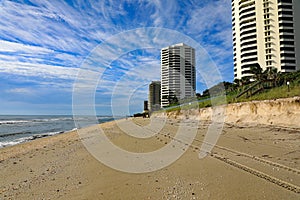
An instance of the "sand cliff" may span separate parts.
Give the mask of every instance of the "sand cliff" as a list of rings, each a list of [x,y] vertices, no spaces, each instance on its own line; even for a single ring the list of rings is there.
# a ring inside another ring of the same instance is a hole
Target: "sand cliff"
[[[222,106],[218,106],[207,108],[196,109],[188,110],[174,111],[166,113],[156,113],[155,116],[161,116],[166,115],[170,118],[175,119],[185,119],[208,120],[222,120],[224,119],[226,123],[243,124],[251,124],[270,125],[293,128],[300,128],[300,97],[291,97],[293,98],[278,99],[272,100],[256,101],[237,103],[230,104]]]

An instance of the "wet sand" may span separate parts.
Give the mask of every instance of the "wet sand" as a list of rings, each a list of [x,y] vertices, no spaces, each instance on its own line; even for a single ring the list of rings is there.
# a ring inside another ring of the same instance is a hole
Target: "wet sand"
[[[204,121],[199,125],[196,137],[192,145],[184,147],[186,151],[181,158],[169,166],[154,172],[135,174],[117,171],[99,162],[85,148],[76,132],[66,133],[10,147],[0,149],[0,199],[147,199],[300,199],[300,130],[283,128],[272,126],[256,126],[244,124],[237,126],[230,124],[225,124],[217,144],[209,155],[203,159],[198,158],[199,150],[210,123],[209,121]],[[133,152],[150,152],[161,148],[170,143],[178,130],[180,120],[168,120],[160,133],[148,139],[139,139],[127,135],[113,122],[99,125],[114,144],[125,150]],[[135,118],[133,122],[140,126],[145,126],[149,123],[149,119]],[[178,140],[178,147],[183,147]]]

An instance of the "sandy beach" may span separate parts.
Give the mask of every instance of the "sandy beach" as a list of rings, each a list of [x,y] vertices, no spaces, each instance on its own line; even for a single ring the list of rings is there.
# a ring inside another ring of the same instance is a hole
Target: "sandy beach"
[[[203,159],[198,158],[199,150],[210,123],[209,121],[202,121],[197,127],[197,134],[192,144],[188,146],[182,157],[170,165],[157,171],[146,173],[128,173],[115,170],[101,163],[88,152],[82,143],[76,131],[40,139],[26,143],[0,149],[0,199],[135,199],[300,199],[300,129],[261,125],[241,125],[225,124],[218,142],[210,154]],[[125,134],[115,122],[110,122],[99,125],[105,133],[111,142],[123,149],[133,152],[150,152],[161,148],[171,142],[179,126],[179,120],[173,119],[168,119],[162,130],[154,136],[147,139],[139,139]],[[135,118],[127,120],[141,127],[146,126],[150,123],[149,119]],[[86,128],[87,133],[90,128]]]

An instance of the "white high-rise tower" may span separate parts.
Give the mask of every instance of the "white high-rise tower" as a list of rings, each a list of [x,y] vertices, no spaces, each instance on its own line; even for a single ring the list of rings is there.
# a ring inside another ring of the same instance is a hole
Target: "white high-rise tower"
[[[196,85],[195,64],[195,49],[183,43],[179,43],[162,49],[161,52],[161,106],[165,107],[169,105],[174,101],[186,98],[195,96]]]
[[[232,0],[232,19],[233,39],[234,61],[234,75],[235,79],[240,79],[243,77],[251,75],[250,71],[250,66],[258,63],[264,70],[269,67],[273,67],[282,72],[292,72],[300,69],[300,0]]]

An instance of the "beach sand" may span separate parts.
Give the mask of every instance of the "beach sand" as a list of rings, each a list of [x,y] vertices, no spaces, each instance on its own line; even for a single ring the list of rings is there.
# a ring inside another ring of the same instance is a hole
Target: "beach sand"
[[[198,159],[199,149],[210,124],[207,120],[199,125],[197,135],[192,145],[188,147],[182,157],[167,167],[153,172],[136,174],[117,171],[101,163],[88,152],[82,143],[76,131],[40,139],[26,143],[0,149],[0,199],[127,199],[240,199],[300,199],[300,129],[289,129],[272,126],[252,126],[245,124],[237,126],[230,124],[225,124],[219,139],[211,154],[203,159]],[[139,139],[126,135],[113,121],[99,125],[114,144],[126,150],[134,152],[150,152],[161,148],[170,142],[178,129],[179,120],[169,120],[160,133],[148,139]],[[149,125],[149,119],[137,118],[129,120],[141,126]]]

